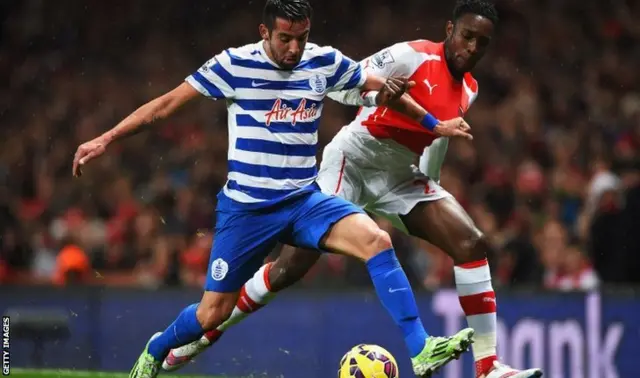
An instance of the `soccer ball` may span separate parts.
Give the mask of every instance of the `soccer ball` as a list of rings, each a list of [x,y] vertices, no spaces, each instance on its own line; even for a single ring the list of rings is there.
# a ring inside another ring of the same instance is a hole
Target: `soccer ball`
[[[377,345],[361,344],[354,347],[344,355],[340,362],[340,368],[338,372],[338,378],[399,378],[398,366],[395,359],[392,354],[385,349]]]

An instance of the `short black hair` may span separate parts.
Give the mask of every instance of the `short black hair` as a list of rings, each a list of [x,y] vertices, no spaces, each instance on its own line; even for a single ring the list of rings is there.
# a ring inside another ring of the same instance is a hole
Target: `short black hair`
[[[263,23],[270,29],[272,29],[275,23],[276,18],[282,18],[294,22],[304,21],[308,19],[310,20],[312,16],[312,7],[309,0],[267,0],[263,9]]]
[[[466,14],[472,14],[480,16],[485,18],[491,21],[496,26],[499,20],[497,10],[494,4],[489,1],[481,0],[458,0],[455,7],[453,11],[453,20],[456,21],[461,17]]]

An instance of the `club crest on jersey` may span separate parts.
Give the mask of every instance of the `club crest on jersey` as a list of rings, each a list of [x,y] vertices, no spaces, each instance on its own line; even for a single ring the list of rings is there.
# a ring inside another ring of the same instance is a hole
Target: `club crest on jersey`
[[[294,125],[298,122],[303,122],[315,119],[318,114],[318,107],[314,104],[307,108],[307,100],[303,98],[300,102],[296,109],[294,109],[285,103],[283,103],[281,99],[277,99],[274,103],[271,110],[265,114],[266,122],[267,127],[273,122],[290,122]]]
[[[211,269],[211,276],[215,281],[219,281],[223,280],[226,276],[229,270],[228,263],[224,260],[220,258],[218,258],[212,262]]]
[[[321,94],[325,92],[327,87],[327,80],[325,76],[318,74],[314,74],[309,80],[309,84],[312,90],[318,94]]]

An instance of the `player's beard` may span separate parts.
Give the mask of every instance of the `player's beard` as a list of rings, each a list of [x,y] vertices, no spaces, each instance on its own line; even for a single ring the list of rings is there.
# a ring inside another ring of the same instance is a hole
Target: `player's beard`
[[[278,67],[284,70],[290,70],[294,68],[297,64],[289,64],[285,62],[284,55],[279,55],[278,50],[272,41],[271,36],[270,38],[264,42],[266,47],[268,58],[273,61]]]
[[[286,60],[286,52],[281,54],[279,52],[277,46],[276,47],[272,41],[271,35],[269,39],[266,43],[273,60],[278,66],[280,68],[284,70],[291,70],[297,66],[300,60],[300,58],[289,61]]]
[[[295,58],[289,59],[285,56],[281,58],[280,57],[278,61],[277,62],[280,67],[287,70],[291,70],[297,66],[299,64],[300,60],[299,58]]]
[[[452,51],[451,45],[451,38],[447,37],[444,41],[444,53],[447,66],[452,75],[457,78],[461,78],[463,76],[463,72],[456,67],[455,59],[455,55]]]
[[[285,60],[280,60],[282,61],[277,62],[279,66],[283,69],[287,70],[291,70],[296,67],[298,63],[297,61],[293,63],[287,62],[283,61]]]

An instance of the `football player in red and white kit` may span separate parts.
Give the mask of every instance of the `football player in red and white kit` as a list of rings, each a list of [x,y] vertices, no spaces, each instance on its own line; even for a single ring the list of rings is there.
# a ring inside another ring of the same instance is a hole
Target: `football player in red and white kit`
[[[456,200],[439,185],[440,169],[447,149],[448,139],[440,136],[441,120],[452,120],[464,115],[478,95],[478,85],[470,72],[483,55],[490,42],[498,18],[494,5],[484,0],[459,0],[454,10],[453,19],[446,24],[446,39],[439,43],[423,40],[399,43],[377,53],[361,62],[368,72],[383,77],[404,76],[417,84],[408,92],[433,118],[421,124],[387,107],[376,107],[376,92],[362,96],[359,91],[341,92],[328,96],[342,103],[363,106],[355,120],[341,130],[324,150],[318,180],[323,191],[335,194],[390,220],[396,228],[436,245],[450,255],[455,263],[454,272],[458,294],[469,325],[476,333],[473,349],[477,378],[529,378],[543,376],[540,369],[517,370],[499,362],[496,353],[496,301],[487,260],[491,247]],[[201,340],[172,351],[162,367],[174,371],[217,340],[226,329],[266,304],[279,291],[300,280],[321,255],[316,251],[285,248],[277,260],[264,266],[245,284],[231,318],[216,330],[208,333]],[[420,155],[420,168],[413,165]],[[464,131],[457,136],[467,136]]]

